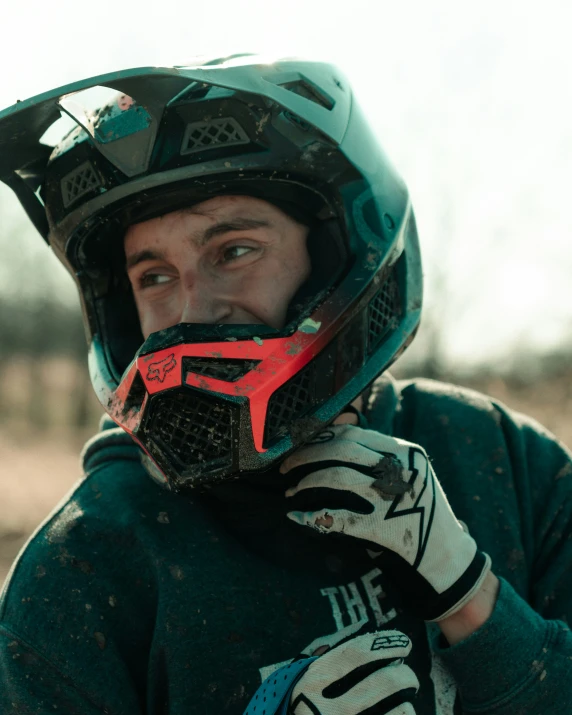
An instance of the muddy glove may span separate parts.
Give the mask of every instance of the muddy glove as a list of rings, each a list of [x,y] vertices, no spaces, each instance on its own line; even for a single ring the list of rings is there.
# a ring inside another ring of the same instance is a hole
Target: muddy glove
[[[289,715],[357,715],[364,712],[387,713],[394,715],[415,715],[412,703],[419,688],[419,682],[414,672],[404,661],[411,651],[411,640],[399,631],[389,630],[357,636],[332,649],[312,662],[296,684],[291,695]]]
[[[350,425],[339,425],[326,429],[317,439],[290,455],[280,468],[300,481],[285,493],[294,504],[287,517],[299,524],[308,526],[325,534],[342,533],[361,541],[402,592],[406,604],[427,621],[441,620],[461,609],[478,590],[490,568],[490,557],[479,551],[474,540],[454,515],[423,448],[415,444]]]

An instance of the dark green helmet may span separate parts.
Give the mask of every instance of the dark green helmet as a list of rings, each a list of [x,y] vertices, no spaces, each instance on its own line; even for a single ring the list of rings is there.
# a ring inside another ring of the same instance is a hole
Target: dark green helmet
[[[416,331],[421,309],[422,281],[417,234],[407,189],[383,153],[362,114],[346,79],[330,64],[293,59],[264,63],[254,55],[241,55],[200,65],[133,69],[92,78],[26,100],[0,112],[0,178],[14,190],[31,219],[75,279],[80,291],[90,351],[90,374],[99,399],[110,415],[142,445],[151,473],[173,489],[269,467],[330,422],[407,347]],[[250,195],[273,202],[293,215],[303,215],[312,229],[308,238],[314,278],[281,331],[255,326],[179,324],[143,340],[124,263],[123,238],[127,226],[223,194]],[[81,90],[101,85],[118,91],[111,103],[91,114],[80,106]],[[38,141],[63,112],[77,125],[55,148]]]

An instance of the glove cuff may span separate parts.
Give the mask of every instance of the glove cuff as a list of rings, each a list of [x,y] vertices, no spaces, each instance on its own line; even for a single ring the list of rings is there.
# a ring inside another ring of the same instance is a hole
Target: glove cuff
[[[385,551],[373,559],[385,573],[391,576],[394,583],[398,584],[404,601],[404,606],[414,612],[425,621],[432,622],[437,622],[446,618],[461,609],[477,592],[491,568],[491,560],[489,556],[477,549],[471,562],[459,578],[449,587],[440,593],[417,571],[411,568],[410,564],[393,552]]]
[[[491,569],[491,559],[489,555],[483,552],[477,551],[473,560],[469,567],[458,581],[444,593],[440,594],[434,605],[434,610],[441,613],[437,615],[424,616],[424,620],[430,622],[438,622],[447,618],[462,609],[475,595],[482,585],[487,575]]]

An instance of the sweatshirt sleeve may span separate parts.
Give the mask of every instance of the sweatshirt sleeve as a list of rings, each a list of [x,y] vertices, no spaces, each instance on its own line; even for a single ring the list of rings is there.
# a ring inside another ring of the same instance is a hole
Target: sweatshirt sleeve
[[[464,712],[497,715],[565,715],[572,712],[572,634],[568,626],[572,618],[572,456],[566,448],[534,421],[497,406],[514,472],[514,483],[518,491],[524,541],[532,544],[529,572],[527,601],[501,577],[499,595],[492,615],[486,623],[468,638],[452,647],[436,631],[432,646],[455,678],[461,697]]]
[[[136,715],[144,711],[146,670],[154,615],[152,588],[153,577],[146,557],[127,525],[104,519],[105,512],[95,515],[91,506],[100,494],[95,480],[87,480],[38,530],[18,557],[0,599],[0,714],[7,715],[58,713],[62,715],[91,715],[97,713],[112,713],[116,715]]]
[[[109,712],[105,707],[103,696],[98,702],[79,688],[70,675],[64,675],[56,666],[18,635],[0,624],[0,711],[4,715],[20,715],[24,713],[31,715],[51,715],[55,712],[65,715],[94,715]],[[138,709],[129,712],[137,713]]]

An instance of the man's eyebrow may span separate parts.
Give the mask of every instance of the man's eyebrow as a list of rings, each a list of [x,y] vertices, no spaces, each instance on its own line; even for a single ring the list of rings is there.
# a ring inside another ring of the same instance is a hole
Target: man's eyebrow
[[[163,260],[164,256],[162,252],[146,249],[134,253],[126,259],[126,269],[128,270],[132,268],[136,265],[142,262],[149,260]]]
[[[227,221],[220,222],[211,226],[203,232],[198,241],[199,246],[204,246],[212,237],[232,231],[239,231],[271,226],[271,223],[265,220],[242,217],[238,217]],[[165,256],[161,251],[145,249],[134,253],[126,259],[126,270],[129,270],[140,263],[149,260],[164,260]]]
[[[266,220],[243,217],[237,217],[230,220],[217,223],[205,230],[199,241],[199,245],[203,247],[212,237],[232,231],[239,231],[271,226],[270,222]]]

